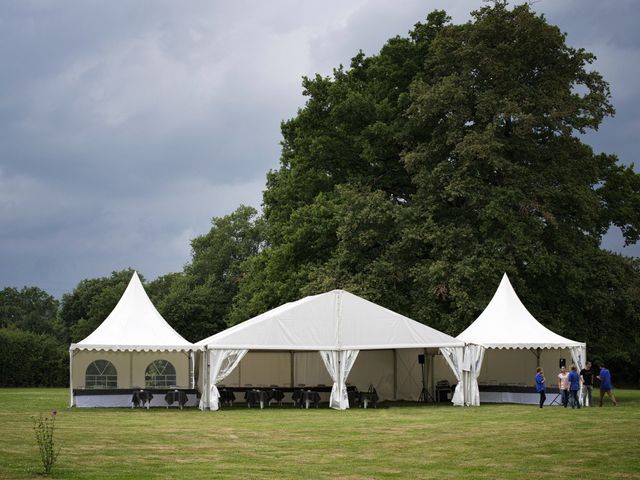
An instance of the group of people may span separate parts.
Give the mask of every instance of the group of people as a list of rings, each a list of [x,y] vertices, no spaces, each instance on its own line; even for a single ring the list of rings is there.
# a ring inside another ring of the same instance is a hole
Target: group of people
[[[592,394],[594,383],[594,373],[591,368],[591,362],[587,362],[584,368],[578,374],[576,366],[572,365],[569,372],[566,371],[566,367],[562,366],[558,375],[558,387],[560,391],[562,404],[566,408],[569,404],[573,408],[581,408],[581,402],[583,406],[592,406]],[[614,406],[618,404],[612,392],[611,376],[610,371],[601,363],[599,373],[596,377],[600,382],[600,395],[599,406],[602,407],[605,394],[609,396]],[[539,406],[542,408],[546,399],[546,381],[542,367],[538,367],[535,375],[536,390],[540,396]],[[582,403],[578,397],[582,385]]]

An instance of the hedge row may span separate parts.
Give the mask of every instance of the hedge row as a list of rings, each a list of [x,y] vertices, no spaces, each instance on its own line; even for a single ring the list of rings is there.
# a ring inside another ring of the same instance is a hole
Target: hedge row
[[[68,347],[59,343],[56,339],[46,334],[40,334],[14,329],[5,329],[0,329],[0,387],[62,387],[68,385]]]

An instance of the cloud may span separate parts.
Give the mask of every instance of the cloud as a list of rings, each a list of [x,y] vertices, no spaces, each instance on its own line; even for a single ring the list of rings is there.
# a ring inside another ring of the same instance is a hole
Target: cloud
[[[300,84],[302,75],[329,74],[339,64],[347,65],[359,49],[374,55],[391,36],[404,35],[433,9],[445,9],[457,23],[467,21],[470,10],[482,6],[484,1],[407,0],[401,4],[386,0],[302,2],[292,0],[231,2],[150,0],[130,2],[24,0],[3,5],[0,15],[0,142],[0,285],[38,285],[57,295],[70,291],[79,280],[130,266],[140,269],[149,278],[180,269],[189,258],[189,239],[210,229],[210,217],[229,213],[242,203],[259,207],[266,171],[279,165],[280,121],[291,117],[304,102]],[[629,0],[617,3],[615,8],[601,2],[572,0],[565,2],[539,2],[532,5],[568,32],[568,42],[594,51],[599,56],[597,66],[610,81],[619,116],[606,122],[599,133],[586,137],[596,149],[620,154],[621,161],[629,164],[638,148],[639,100],[635,83],[638,73],[640,44]]]

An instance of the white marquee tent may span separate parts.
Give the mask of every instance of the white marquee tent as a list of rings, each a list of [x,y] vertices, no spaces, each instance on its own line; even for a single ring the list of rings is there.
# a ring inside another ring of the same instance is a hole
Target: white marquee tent
[[[136,388],[145,386],[145,369],[154,361],[170,362],[175,371],[176,386],[193,387],[192,366],[192,351],[196,348],[175,331],[158,312],[148,297],[136,272],[135,271],[128,285],[117,305],[104,321],[87,337],[81,341],[70,346],[70,406],[78,405],[74,393],[74,386],[81,390],[94,390],[95,394],[90,402],[86,394],[80,400],[85,403],[77,406],[125,406],[130,403],[131,394],[122,392],[118,395],[105,395],[108,390],[115,391]],[[99,371],[92,375],[86,373],[97,360],[102,365],[109,365],[112,375],[108,376]]]
[[[360,351],[396,351],[400,349],[418,349],[439,348],[458,379],[462,374],[460,368],[464,345],[462,341],[342,290],[334,290],[326,293],[308,297],[276,308],[203,340],[194,345],[206,348],[202,366],[204,384],[200,407],[204,409],[218,410],[219,406],[219,392],[216,385],[232,373],[238,366],[249,350],[297,352],[318,352],[333,384],[330,399],[330,407],[337,409],[345,409],[349,407],[346,384],[347,379]],[[462,388],[455,400],[455,404],[464,404]],[[268,370],[277,369],[278,362],[269,365]]]
[[[490,383],[519,383],[532,384],[536,366],[546,366],[547,385],[551,385],[556,375],[550,374],[559,364],[555,361],[568,352],[579,370],[584,368],[586,353],[586,344],[567,339],[546,328],[533,317],[519,299],[505,273],[499,286],[490,302],[480,316],[456,338],[468,344],[465,350],[463,373],[465,388],[465,398],[468,405],[480,405],[480,395],[478,382],[484,380]],[[518,395],[509,395],[491,399],[489,396],[486,401],[508,401],[520,403]],[[485,350],[488,355],[494,358],[485,358]],[[523,355],[524,351],[532,352]]]

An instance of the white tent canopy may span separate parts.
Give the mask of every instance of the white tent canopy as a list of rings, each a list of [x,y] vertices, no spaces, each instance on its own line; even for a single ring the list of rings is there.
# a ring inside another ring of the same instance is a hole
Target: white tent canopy
[[[188,351],[193,349],[193,345],[176,332],[159,313],[147,295],[137,273],[135,271],[126,289],[118,303],[106,319],[87,337],[81,341],[70,346],[70,350],[103,350],[126,351]]]
[[[330,401],[331,407],[340,409],[349,408],[346,392],[346,379],[360,350],[404,349],[409,348],[441,348],[446,359],[450,355],[461,355],[464,343],[448,335],[343,290],[335,290],[326,293],[308,297],[276,308],[194,344],[209,349],[209,374],[205,376],[207,383],[200,408],[218,409],[218,395],[216,385],[234,369],[248,350],[297,350],[318,351],[334,383]],[[203,371],[208,366],[203,363]]]
[[[505,273],[492,299],[480,316],[466,329],[456,337],[466,343],[476,345],[472,353],[468,346],[465,353],[466,364],[469,368],[467,375],[469,376],[468,387],[465,397],[474,405],[479,404],[479,397],[477,380],[482,364],[483,350],[487,348],[496,349],[550,349],[569,348],[574,362],[579,368],[583,368],[586,354],[586,344],[567,339],[551,331],[535,319],[522,303],[518,297]]]
[[[156,309],[147,295],[137,273],[135,271],[126,289],[116,306],[104,321],[91,334],[81,341],[70,345],[70,404],[74,406],[74,357],[78,354],[83,358],[97,354],[89,352],[130,352],[130,357],[134,356],[134,352],[184,352],[189,358],[189,365],[192,363],[193,350],[198,349],[176,332],[165,320]],[[130,365],[128,375],[129,381],[133,383]],[[145,353],[135,353],[139,356],[150,355]],[[76,376],[81,374],[76,371]]]

